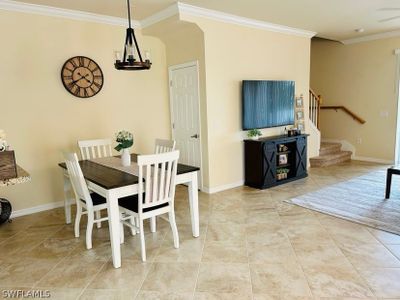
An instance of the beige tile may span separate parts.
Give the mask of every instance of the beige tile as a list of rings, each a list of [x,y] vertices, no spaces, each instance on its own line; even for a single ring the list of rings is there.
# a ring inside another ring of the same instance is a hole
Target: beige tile
[[[266,245],[274,245],[272,244],[287,242],[288,240],[285,230],[283,226],[278,224],[274,225],[266,224],[257,224],[253,225],[247,225],[246,227],[247,241],[251,243],[256,243]]]
[[[86,243],[82,240],[78,246],[71,252],[69,253],[68,258],[69,259],[79,260],[87,262],[97,261],[101,261],[105,262],[111,259],[111,246],[110,241],[102,240],[93,240],[93,248],[88,250],[86,247]]]
[[[45,276],[43,277],[37,285],[37,287],[46,287],[69,288],[83,288],[91,282],[91,281],[101,269],[105,262],[95,261],[91,262],[73,259],[66,259],[61,262]]]
[[[63,289],[52,288],[48,289],[45,289],[49,291],[50,295],[50,299],[65,300],[76,299],[82,294],[83,290],[81,289],[72,289],[74,288],[68,289]]]
[[[312,240],[302,241],[292,243],[294,249],[296,253],[298,259],[302,266],[309,266],[325,264],[342,264],[343,262],[347,262],[347,259],[333,241],[316,242]]]
[[[250,263],[258,263],[262,264],[277,263],[296,262],[296,256],[292,246],[288,241],[279,242],[274,244],[265,244],[248,242],[247,248],[248,250],[248,259]]]
[[[300,265],[292,263],[286,264],[250,264],[253,293],[257,294],[266,294],[272,296],[288,297],[311,296],[311,293],[305,277],[301,269]]]
[[[292,243],[300,242],[304,242],[312,240],[318,243],[323,243],[331,241],[331,238],[329,234],[321,225],[317,224],[304,224],[300,225],[289,225],[285,226],[286,231],[289,238]]]
[[[70,239],[62,239],[50,238],[45,240],[40,244],[32,249],[27,256],[34,258],[63,258],[67,256],[74,249],[78,246],[80,240]]]
[[[218,241],[235,240],[242,241],[246,239],[246,235],[245,226],[237,224],[233,224],[221,223],[219,224],[210,224],[208,227],[206,238],[207,241]]]
[[[137,296],[136,300],[188,300],[193,299],[193,293],[191,292],[184,293],[172,292],[166,292],[146,291],[140,291],[138,295]]]
[[[1,255],[4,259],[4,257],[27,257],[33,248],[39,245],[44,239],[39,237],[30,237],[19,235],[8,239],[1,245]]]
[[[245,293],[243,294],[251,293],[251,285],[249,268],[248,264],[230,263],[202,263],[200,266],[200,270],[195,292],[227,293]]]
[[[209,219],[209,223],[213,224],[216,223],[229,223],[242,224],[246,223],[247,217],[246,213],[243,209],[239,209],[235,208],[234,209],[214,210],[212,211]]]
[[[277,224],[281,224],[280,216],[279,215],[275,210],[276,209],[266,208],[253,208],[255,209],[250,209],[246,210],[247,215],[246,219],[246,223],[249,224],[270,224],[274,225]]]
[[[384,246],[380,244],[368,244],[360,245],[348,244],[344,244],[339,246],[344,254],[354,266],[358,268],[375,267],[395,267],[400,268],[400,261]]]
[[[400,298],[400,280],[399,282],[400,274],[400,268],[373,268],[369,269],[364,269],[360,270],[360,273],[367,282],[372,289],[374,293],[377,297],[388,298]]]
[[[33,259],[22,257],[15,257],[13,258],[6,258],[0,261],[0,286],[13,286],[32,287],[36,283],[52,269],[57,264],[57,260],[53,259]]]
[[[79,298],[81,300],[134,300],[137,294],[137,291],[132,289],[119,289],[115,290],[109,289],[86,289],[83,293]]]
[[[122,267],[117,269],[113,267],[112,261],[108,262],[94,278],[91,282],[88,287],[90,289],[123,289],[128,287],[131,289],[139,290],[150,268],[149,264],[133,262],[134,261],[124,260],[122,263]]]
[[[201,261],[204,245],[204,239],[198,238],[191,238],[190,240],[186,240],[180,241],[180,245],[178,249],[174,248],[173,240],[165,240],[159,250],[155,258],[155,262],[194,262],[198,263]]]
[[[315,298],[311,296],[285,296],[273,295],[257,293],[253,295],[253,300],[314,300]],[[341,300],[343,300],[342,298]]]
[[[233,299],[248,300],[252,300],[252,298],[251,294],[235,293],[216,293],[200,292],[196,292],[194,296],[194,300],[229,300]]]
[[[373,295],[369,288],[364,281],[358,274],[356,270],[346,261],[346,262],[331,264],[324,264],[308,266],[302,266],[314,296],[319,297],[338,297],[336,298],[345,297],[364,298],[372,297]]]
[[[151,268],[142,286],[142,290],[152,291],[169,292],[193,292],[196,282],[199,264],[193,263],[159,263],[157,262],[152,264]]]
[[[205,245],[201,262],[218,262],[223,263],[221,262],[230,263],[228,262],[235,263],[248,263],[246,241],[225,241],[221,242],[207,241]]]

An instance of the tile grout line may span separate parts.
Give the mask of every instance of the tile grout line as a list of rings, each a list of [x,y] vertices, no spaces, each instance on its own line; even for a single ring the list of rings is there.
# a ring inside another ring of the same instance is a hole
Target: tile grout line
[[[110,260],[110,258],[108,261],[104,262],[102,266],[99,268],[98,273],[97,271],[91,280],[89,280],[89,281],[78,295],[76,299],[77,300],[82,296],[87,289],[87,288],[94,280],[100,273]]]

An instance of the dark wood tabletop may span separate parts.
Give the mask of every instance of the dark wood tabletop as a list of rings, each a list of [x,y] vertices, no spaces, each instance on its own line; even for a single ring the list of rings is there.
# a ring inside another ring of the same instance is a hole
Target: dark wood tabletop
[[[87,160],[83,160],[79,162],[85,179],[86,179],[106,189],[112,189],[130,185],[138,183],[138,177],[122,171],[112,168],[101,165],[92,161]],[[198,167],[191,166],[182,164],[178,164],[177,170],[177,174],[183,174],[200,170]],[[137,154],[131,154],[131,158],[132,162],[137,162]],[[60,163],[58,164],[61,168],[66,169],[66,163]]]

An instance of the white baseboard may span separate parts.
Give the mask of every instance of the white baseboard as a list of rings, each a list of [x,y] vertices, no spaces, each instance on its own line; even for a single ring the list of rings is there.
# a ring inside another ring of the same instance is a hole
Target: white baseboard
[[[201,190],[206,193],[211,194],[231,189],[245,185],[243,180],[238,182],[228,184],[215,187],[209,188],[210,187],[205,187]]]
[[[385,164],[389,165],[394,164],[394,161],[390,160],[386,160],[377,158],[369,157],[359,156],[355,156],[351,158],[354,160],[369,162],[373,162],[376,163]]]
[[[58,202],[54,202],[41,205],[23,209],[19,210],[13,211],[11,215],[11,218],[15,218],[40,212],[49,210],[61,207],[65,206],[64,205],[64,201],[60,201]]]

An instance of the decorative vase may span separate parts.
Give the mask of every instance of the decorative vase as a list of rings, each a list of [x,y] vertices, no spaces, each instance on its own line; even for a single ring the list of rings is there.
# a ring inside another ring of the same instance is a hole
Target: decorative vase
[[[259,136],[252,136],[251,139],[254,140],[258,140],[259,138]]]
[[[131,165],[131,158],[129,150],[129,148],[124,148],[123,150],[122,148],[122,153],[121,158],[122,164],[125,168],[126,167]]]

